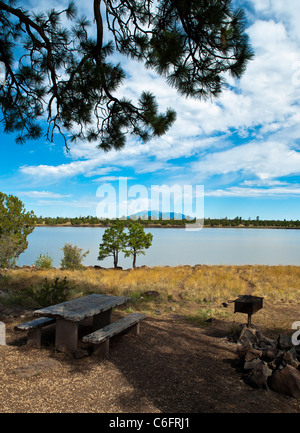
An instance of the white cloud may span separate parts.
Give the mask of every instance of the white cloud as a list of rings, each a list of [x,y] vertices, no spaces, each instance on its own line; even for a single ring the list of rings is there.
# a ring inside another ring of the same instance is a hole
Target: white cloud
[[[250,180],[246,180],[240,185],[253,186],[264,186],[262,187],[271,186],[276,186],[280,185],[281,186],[286,186],[290,184],[287,182],[280,181],[276,180],[264,179],[255,179],[257,180],[248,181]],[[297,186],[299,186],[298,184]]]
[[[80,200],[65,201],[63,200],[52,200],[42,199],[32,203],[27,203],[32,205],[47,206],[52,207],[56,206],[67,209],[72,208],[78,208],[78,209],[82,208],[84,209],[89,208],[96,209],[98,202],[94,200],[84,200],[86,199]]]
[[[240,146],[221,152],[210,154],[200,161],[196,162],[192,164],[192,170],[203,178],[217,174],[226,174],[232,172],[241,171],[247,175],[251,174],[262,180],[274,179],[277,177],[287,176],[291,174],[300,174],[300,153],[290,149],[288,145],[277,142],[252,142],[247,144]]]
[[[271,197],[278,196],[300,196],[300,187],[288,187],[266,188],[250,188],[234,187],[230,187],[230,188],[205,191],[205,197],[260,197],[265,196],[263,197],[273,196]]]
[[[98,158],[85,160],[81,160],[73,161],[68,164],[62,164],[55,166],[49,165],[27,166],[22,166],[19,170],[24,174],[39,178],[44,178],[46,177],[58,179],[76,176],[81,174],[88,175],[91,171],[99,168],[100,162],[98,155]]]
[[[100,183],[108,182],[119,181],[124,179],[129,180],[135,179],[134,177],[112,176],[104,176],[93,180],[93,182],[102,182]]]
[[[284,23],[286,27],[291,38],[300,40],[299,13],[298,15],[299,7],[299,0],[290,0],[286,1],[278,0],[251,0],[252,3],[257,13],[262,15],[265,19],[275,18],[277,22],[278,20]]]
[[[107,167],[102,167],[94,169],[91,170],[85,173],[86,178],[87,177],[100,176],[108,174],[112,172],[118,171],[121,170],[117,167],[111,166],[105,166]]]
[[[34,198],[54,198],[52,199],[62,198],[71,197],[71,195],[65,195],[48,191],[21,191],[17,192],[18,195]]]

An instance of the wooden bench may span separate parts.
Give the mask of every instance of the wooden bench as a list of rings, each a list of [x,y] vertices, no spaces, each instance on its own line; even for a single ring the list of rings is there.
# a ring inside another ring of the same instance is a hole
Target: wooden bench
[[[42,328],[51,324],[55,322],[55,318],[40,317],[40,318],[35,319],[25,323],[18,325],[14,327],[15,330],[20,331],[27,332],[27,345],[41,346],[41,344]]]
[[[94,354],[102,356],[108,356],[109,352],[109,342],[112,337],[122,332],[127,331],[133,331],[137,336],[139,333],[139,325],[140,321],[144,319],[147,315],[140,313],[133,313],[102,328],[90,334],[83,337],[82,341],[86,343],[90,343],[94,345]]]

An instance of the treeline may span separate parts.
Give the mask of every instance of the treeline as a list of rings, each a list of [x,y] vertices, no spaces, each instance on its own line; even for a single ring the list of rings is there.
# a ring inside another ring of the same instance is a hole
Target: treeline
[[[41,225],[41,224],[50,226],[53,225],[83,225],[81,224],[95,225],[104,224],[105,221],[101,220],[96,217],[92,216],[82,217],[76,217],[72,218],[66,217],[43,217],[41,216],[36,218],[36,224]]]
[[[254,219],[244,219],[241,217],[237,217],[233,219],[229,219],[225,217],[221,219],[215,219],[209,218],[205,219],[204,224],[205,227],[220,227],[218,226],[225,227],[266,227],[287,228],[300,228],[300,220],[260,220],[258,216]]]
[[[217,218],[205,218],[204,223],[204,227],[264,227],[287,228],[300,228],[300,220],[261,220],[258,216],[254,219],[244,219],[238,216],[233,219],[226,218],[215,219]],[[41,216],[36,219],[36,224],[49,226],[62,225],[76,226],[91,225],[107,227],[116,221],[111,219],[101,219],[94,216],[87,216],[85,217],[81,216],[72,218],[64,217],[43,217]],[[183,219],[179,220],[173,219],[164,219],[160,218],[156,219],[150,217],[146,218],[141,218],[135,219],[141,224],[145,226],[151,226],[155,225],[165,227],[163,226],[173,227],[171,226],[182,227],[186,225],[184,224],[194,223],[196,219]],[[124,222],[125,226],[133,220],[131,219],[125,219]]]
[[[96,217],[92,216],[83,217],[78,217],[71,218],[65,217],[38,217],[36,220],[36,224],[41,225],[53,226],[58,225],[69,225],[74,226],[91,225],[91,226],[95,225],[100,226],[107,227],[111,225],[117,221],[114,219],[100,219]],[[151,219],[151,217],[145,218],[138,218],[134,219],[136,221],[146,226],[156,224],[162,226],[170,225],[173,226],[183,226],[188,223],[195,222],[195,218],[194,220],[181,219],[181,220],[172,219],[166,220],[161,218],[157,219]],[[125,219],[123,221],[126,226],[133,221],[133,219]]]

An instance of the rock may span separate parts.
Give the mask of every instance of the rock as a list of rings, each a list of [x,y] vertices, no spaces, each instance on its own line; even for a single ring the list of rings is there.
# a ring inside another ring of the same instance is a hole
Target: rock
[[[265,361],[263,361],[259,359],[253,359],[250,361],[248,361],[244,363],[244,369],[247,370],[252,370],[260,367],[260,365]]]
[[[256,334],[258,341],[258,346],[264,348],[268,349],[271,348],[277,348],[277,340],[268,338],[259,331],[257,330]]]
[[[297,353],[295,349],[296,348],[293,348],[286,352],[285,352],[282,358],[286,363],[291,365],[292,366],[297,369],[300,365],[300,363],[297,358]]]
[[[81,359],[81,358],[89,356],[89,352],[87,350],[81,349],[77,349],[73,354],[74,358],[77,359]]]
[[[214,302],[215,300],[215,298],[213,297],[205,298],[207,297],[203,298],[202,302],[207,303]]]
[[[220,323],[220,320],[217,319],[213,317],[210,318],[204,321],[207,323],[213,324],[217,324]]]
[[[245,347],[253,347],[253,345],[257,343],[256,331],[255,328],[251,327],[247,327],[247,325],[244,325],[241,332],[238,342]]]
[[[161,298],[160,297],[160,293],[156,291],[152,290],[148,291],[147,291],[142,294],[145,295],[147,297]]]
[[[291,396],[295,398],[300,399],[300,371],[288,364],[284,368],[273,373],[270,382],[270,387],[276,392]]]
[[[246,354],[249,349],[250,348],[243,345],[239,344],[238,345],[238,346],[236,350],[236,352],[238,356],[240,359],[244,359]]]
[[[277,363],[275,358],[273,361],[272,359],[272,361],[268,363],[269,368],[273,370],[276,370],[277,368]]]
[[[268,389],[268,384],[274,391],[298,398],[300,398],[300,354],[298,346],[294,346],[291,339],[288,335],[280,334],[277,340],[268,338],[253,326],[242,325],[236,352],[240,360],[236,364],[237,368],[246,373],[246,382],[256,388]]]
[[[253,360],[254,359],[260,358],[262,355],[262,351],[255,349],[248,349],[245,355],[245,361],[248,362]]]
[[[240,359],[242,359],[246,362],[249,362],[262,356],[262,352],[261,351],[248,346],[238,345],[236,352]]]
[[[37,363],[24,366],[21,366],[15,369],[8,372],[8,373],[15,374],[18,376],[23,378],[30,377],[41,374],[42,372],[53,369],[56,369],[60,367],[60,363],[57,361],[53,359],[47,359]]]
[[[252,387],[259,389],[268,389],[268,378],[272,375],[272,371],[264,361],[258,360],[254,360],[259,362],[256,362],[256,368],[252,369],[248,376],[247,381]]]
[[[278,338],[278,348],[284,350],[288,350],[292,348],[293,346],[293,344],[290,336],[282,334],[280,334]]]
[[[177,314],[173,314],[170,316],[174,319],[183,319],[184,317],[184,316]]]
[[[271,348],[267,348],[267,350],[263,351],[262,351],[264,359],[270,362],[276,359],[280,353],[277,348],[273,348],[273,347]]]

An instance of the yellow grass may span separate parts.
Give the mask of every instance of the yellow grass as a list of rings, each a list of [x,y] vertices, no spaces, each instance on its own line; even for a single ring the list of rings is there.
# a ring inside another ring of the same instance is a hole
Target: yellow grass
[[[214,300],[223,301],[231,299],[241,294],[251,294],[264,297],[271,300],[300,300],[300,266],[197,266],[157,267],[150,268],[144,267],[133,270],[96,269],[88,268],[78,271],[63,270],[59,269],[42,270],[20,269],[3,271],[0,279],[1,289],[19,291],[28,287],[34,287],[42,283],[45,278],[51,280],[57,277],[62,278],[66,276],[70,283],[76,285],[76,296],[92,292],[122,295],[130,295],[134,293],[142,293],[150,290],[158,292],[162,299],[182,300],[199,302],[205,300]]]
[[[75,271],[56,269],[45,270],[27,269],[6,270],[0,272],[0,290],[9,296],[0,296],[0,303],[20,303],[25,306],[27,301],[26,289],[41,287],[45,278],[52,282],[57,277],[62,279],[66,277],[70,284],[76,288],[70,292],[70,299],[92,293],[99,293],[129,296],[132,301],[125,307],[127,312],[136,311],[143,311],[150,315],[159,313],[164,314],[174,314],[184,316],[196,323],[203,324],[206,319],[214,317],[240,323],[246,320],[243,314],[234,314],[233,304],[229,304],[239,295],[248,294],[264,297],[264,308],[255,315],[255,323],[264,320],[264,326],[270,329],[290,329],[292,323],[296,320],[300,320],[299,314],[300,296],[300,266],[197,266],[157,267],[150,268],[144,267],[133,270],[96,269],[91,268]],[[149,296],[148,292],[157,292],[160,296]],[[229,308],[224,308],[223,302],[228,303]]]

